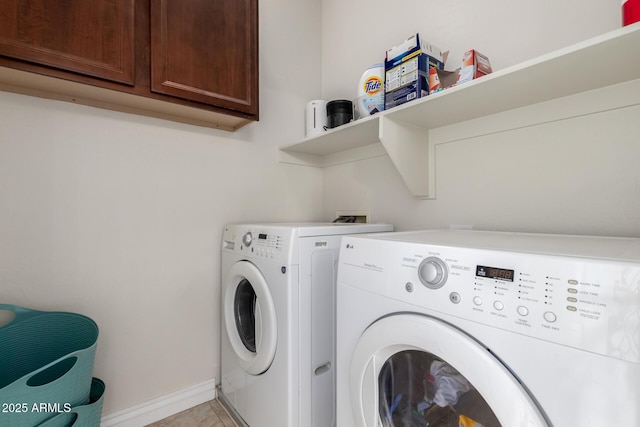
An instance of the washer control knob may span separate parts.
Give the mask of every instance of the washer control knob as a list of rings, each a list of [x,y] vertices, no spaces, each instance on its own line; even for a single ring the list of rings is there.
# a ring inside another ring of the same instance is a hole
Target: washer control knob
[[[423,285],[431,289],[437,289],[442,287],[446,282],[448,275],[448,270],[446,264],[440,259],[436,257],[428,257],[421,262],[418,268],[418,276]]]
[[[248,247],[251,245],[253,238],[252,234],[251,232],[246,232],[242,238],[242,241],[245,246]]]

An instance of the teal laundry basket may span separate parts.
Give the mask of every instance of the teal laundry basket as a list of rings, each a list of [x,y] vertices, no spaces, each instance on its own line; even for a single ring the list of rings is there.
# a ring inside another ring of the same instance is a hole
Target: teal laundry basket
[[[97,378],[93,378],[91,388],[89,402],[85,405],[73,406],[68,413],[59,414],[39,425],[36,427],[99,427],[101,423],[102,410],[103,404],[103,398],[105,390],[105,385],[103,381]]]
[[[7,310],[15,313],[13,320],[0,328],[0,402],[3,406],[0,410],[0,426],[23,427],[33,427],[59,414],[66,408],[89,404],[92,385],[92,377],[98,334],[98,328],[95,322],[87,317],[76,313],[38,311],[7,304],[0,304],[0,310]]]

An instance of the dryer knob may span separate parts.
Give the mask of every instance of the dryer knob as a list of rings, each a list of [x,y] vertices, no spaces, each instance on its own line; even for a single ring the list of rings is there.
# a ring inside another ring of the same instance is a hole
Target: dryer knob
[[[246,247],[249,247],[251,245],[252,241],[252,233],[250,232],[246,232],[248,233],[245,233],[242,239],[243,243]]]
[[[419,278],[423,285],[431,289],[437,289],[443,286],[447,280],[448,270],[446,264],[440,259],[436,257],[428,257],[423,260],[419,266],[418,273]]]

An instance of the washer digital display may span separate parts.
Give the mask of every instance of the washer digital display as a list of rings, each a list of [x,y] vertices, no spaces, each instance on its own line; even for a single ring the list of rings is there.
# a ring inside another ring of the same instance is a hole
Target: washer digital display
[[[506,281],[513,282],[514,278],[514,270],[486,266],[482,266],[478,265],[476,268],[476,276],[485,278],[496,279]]]

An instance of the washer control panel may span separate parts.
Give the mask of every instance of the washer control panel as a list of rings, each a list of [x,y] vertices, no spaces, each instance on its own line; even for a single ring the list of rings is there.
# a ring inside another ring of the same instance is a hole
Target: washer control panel
[[[254,246],[253,250],[256,255],[268,258],[273,258],[278,253],[282,250],[284,243],[284,238],[282,235],[275,233],[259,232],[256,237]]]
[[[383,240],[347,239],[340,254],[339,283],[357,287],[415,306],[418,310],[449,315],[514,332],[589,351],[640,363],[640,263],[577,257],[456,247],[433,246],[408,242],[387,242]]]
[[[291,247],[291,233],[287,234],[274,229],[265,229],[242,227],[229,227],[224,231],[223,242],[223,250],[228,250],[251,257],[255,257],[282,262],[286,262],[289,248]]]

